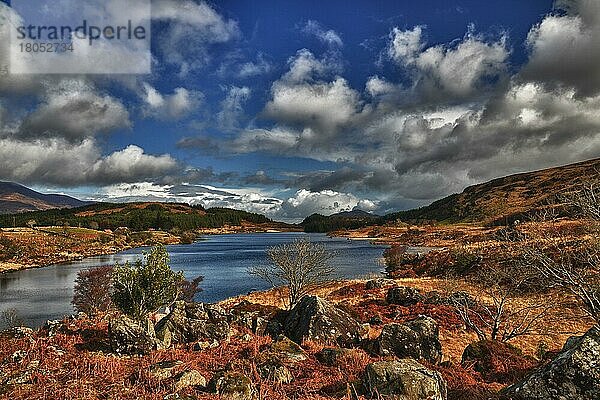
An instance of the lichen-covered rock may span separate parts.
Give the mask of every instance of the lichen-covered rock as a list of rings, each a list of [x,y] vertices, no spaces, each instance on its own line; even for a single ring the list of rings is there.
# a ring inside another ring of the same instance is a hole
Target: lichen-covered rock
[[[271,356],[262,361],[258,364],[257,369],[262,379],[285,384],[289,383],[293,380],[293,376],[289,369],[285,365],[277,356]]]
[[[548,399],[571,400],[595,400],[600,399],[600,328],[597,324],[589,330],[586,334],[578,339],[571,340],[559,354],[548,364],[537,370],[522,381],[505,389],[504,393],[508,398],[516,400],[537,400]]]
[[[252,400],[254,397],[254,388],[250,379],[242,373],[230,371],[221,371],[214,374],[208,385],[208,391],[219,395],[223,400]]]
[[[388,398],[399,400],[447,400],[447,394],[446,383],[439,372],[430,370],[416,361],[411,359],[402,359],[397,361],[384,361],[376,362],[366,366],[363,384],[368,393],[374,396],[384,396]]]
[[[200,303],[188,303],[179,301],[174,304],[170,313],[158,322],[155,329],[157,337],[163,341],[165,348],[172,344],[189,343],[199,341],[214,340],[221,341],[229,339],[231,332],[226,313],[219,306]]]
[[[183,364],[182,361],[174,360],[169,360],[167,361],[163,361],[153,364],[148,367],[150,376],[155,378],[161,380],[167,379],[173,376],[173,371],[179,366]]]
[[[151,351],[160,347],[160,343],[156,339],[153,334],[143,327],[137,322],[125,316],[121,316],[110,321],[108,327],[108,333],[110,344],[112,351],[118,354],[123,354],[130,355],[135,354],[142,355],[150,353]]]
[[[192,386],[198,386],[205,387],[207,383],[205,377],[195,370],[187,370],[179,373],[173,378],[175,393],[187,387]]]
[[[431,318],[426,316],[420,316],[415,319],[403,324],[394,323],[385,325],[380,335],[375,341],[373,350],[376,354],[384,356],[394,355],[400,358],[412,358],[416,360],[424,359],[432,363],[438,363],[442,357],[442,351],[441,344],[439,340],[439,331],[437,322]]]
[[[308,358],[305,351],[296,343],[281,334],[270,346],[269,353],[276,355],[280,360],[293,363],[294,362],[304,361]]]
[[[249,329],[254,333],[258,335],[269,335],[269,325],[272,321],[276,322],[281,317],[284,311],[276,307],[252,303],[246,300],[243,300],[232,308],[229,315],[229,322]]]
[[[285,334],[295,342],[300,343],[304,340],[309,340],[336,343],[341,346],[348,346],[358,344],[367,331],[353,318],[349,314],[333,305],[333,304],[317,296],[305,296],[301,300],[291,311],[285,322],[284,327]]]
[[[420,293],[418,289],[402,286],[398,286],[389,289],[386,296],[386,301],[390,304],[400,305],[407,307],[418,303],[423,301],[423,297]]]

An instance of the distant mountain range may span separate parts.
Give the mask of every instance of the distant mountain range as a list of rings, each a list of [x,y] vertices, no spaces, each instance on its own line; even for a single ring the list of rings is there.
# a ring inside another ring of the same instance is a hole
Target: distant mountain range
[[[69,196],[57,194],[43,194],[18,184],[10,182],[0,182],[0,214],[9,214],[33,211],[47,210],[61,208],[68,208],[79,207],[91,204],[93,202],[85,202]]]

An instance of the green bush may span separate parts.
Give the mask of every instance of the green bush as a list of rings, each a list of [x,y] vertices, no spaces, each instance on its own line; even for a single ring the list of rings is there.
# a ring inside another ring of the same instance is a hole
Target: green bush
[[[168,252],[164,246],[160,245],[152,248],[149,253],[145,253],[143,259],[138,259],[132,264],[128,262],[123,265],[116,265],[113,272],[113,282],[114,286],[112,298],[114,304],[122,312],[138,320],[144,320],[149,313],[157,311],[160,307],[170,304],[176,300],[179,294],[181,283],[185,280],[182,272],[175,272],[171,270]]]

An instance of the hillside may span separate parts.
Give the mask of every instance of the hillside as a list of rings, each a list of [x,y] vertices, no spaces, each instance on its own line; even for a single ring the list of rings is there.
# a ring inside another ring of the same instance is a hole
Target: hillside
[[[67,209],[57,209],[8,215],[0,215],[0,227],[25,227],[31,219],[39,226],[78,226],[95,229],[114,229],[125,227],[135,231],[143,231],[151,229],[170,230],[176,229],[184,231],[208,228],[219,228],[225,226],[240,226],[245,223],[256,224],[274,224],[271,220],[262,215],[237,210],[220,208],[205,209],[201,206],[191,206],[186,204],[141,202],[137,203],[114,204],[110,203],[99,203],[82,207]]]
[[[18,213],[30,211],[46,210],[60,208],[67,208],[84,206],[91,203],[79,200],[65,195],[49,194],[43,194],[18,184],[10,182],[0,182],[0,214],[5,214]]]
[[[390,214],[385,217],[386,221],[399,220],[410,222],[422,222],[433,221],[450,223],[461,222],[481,222],[493,224],[503,223],[524,217],[527,213],[545,207],[556,198],[557,194],[571,191],[577,189],[584,181],[598,181],[600,166],[600,159],[594,159],[583,162],[531,172],[517,174],[495,179],[485,183],[467,187],[461,194],[454,194],[437,201],[428,206],[417,209]]]
[[[305,232],[328,232],[341,229],[354,229],[378,223],[381,221],[381,217],[361,210],[354,210],[352,211],[342,212],[326,216],[319,214],[313,214],[303,220],[301,224]]]

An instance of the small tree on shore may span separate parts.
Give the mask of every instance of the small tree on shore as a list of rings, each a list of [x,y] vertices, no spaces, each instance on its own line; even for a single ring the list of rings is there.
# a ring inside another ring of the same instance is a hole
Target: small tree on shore
[[[73,306],[77,312],[85,312],[86,314],[93,315],[100,313],[109,311],[111,307],[112,277],[113,266],[101,266],[96,268],[85,269],[78,272],[74,287],[74,295],[72,301]]]
[[[306,239],[300,239],[295,241],[268,248],[267,253],[270,262],[266,265],[251,267],[248,271],[250,275],[257,276],[275,287],[288,286],[287,304],[291,308],[296,305],[301,298],[313,291],[332,277],[334,270],[329,261],[336,255],[321,244],[313,243]]]
[[[152,248],[149,253],[145,253],[143,259],[138,259],[132,264],[127,262],[123,265],[115,265],[113,274],[114,288],[112,298],[114,304],[122,312],[142,322],[150,313],[155,312],[161,307],[172,304],[179,297],[181,285],[185,280],[182,272],[175,272],[171,270],[168,252],[164,246],[159,245]]]

